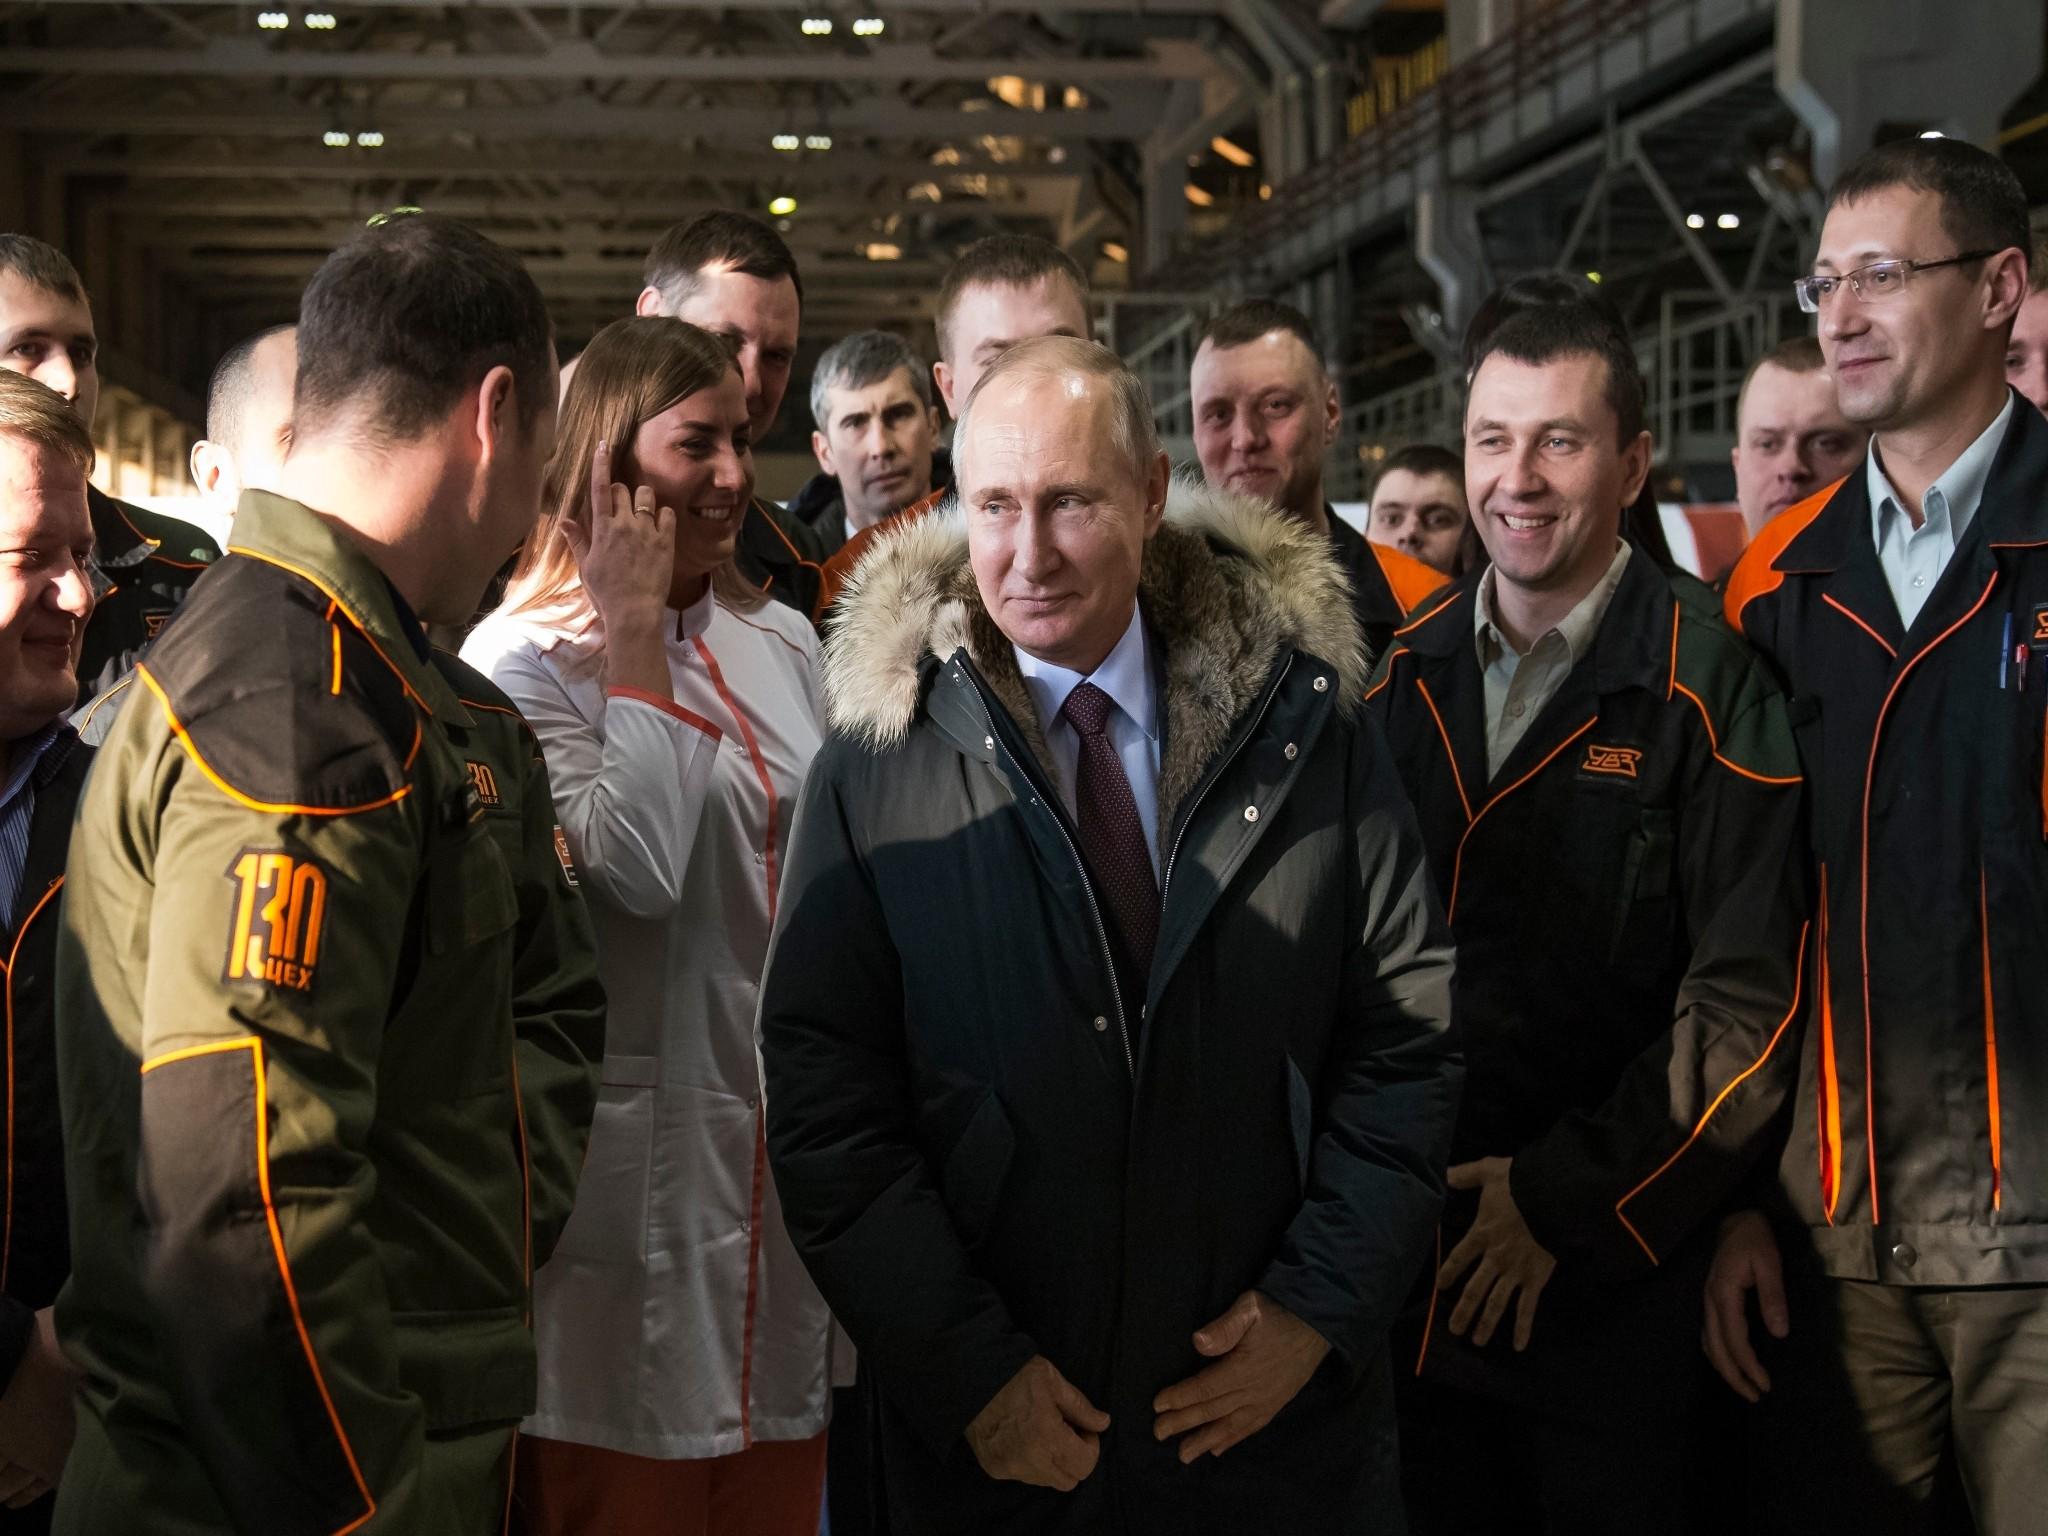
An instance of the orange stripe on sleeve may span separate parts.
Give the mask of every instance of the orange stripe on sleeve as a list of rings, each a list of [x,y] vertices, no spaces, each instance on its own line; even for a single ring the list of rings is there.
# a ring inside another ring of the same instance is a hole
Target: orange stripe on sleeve
[[[1793,996],[1787,1012],[1756,1059],[1717,1094],[1685,1140],[1658,1168],[1616,1203],[1615,1214],[1654,1265],[1659,1263],[1658,1256],[1625,1214],[1626,1205],[1665,1174],[1697,1142],[1731,1094],[1767,1062],[1798,1013],[1802,997],[1806,940],[1812,924],[1804,923],[1799,935]]]
[[[330,1423],[366,1509],[363,1515],[338,1530],[333,1536],[347,1536],[373,1518],[378,1507],[364,1477],[324,1377],[296,1291],[274,1204],[268,1165],[268,1126],[267,1077],[261,1040],[252,1036],[175,1050],[143,1062],[140,1071],[145,1074],[182,1061],[237,1050],[249,1051],[255,1091],[254,1111],[257,1173],[261,1198],[273,1252],[298,1339]]]

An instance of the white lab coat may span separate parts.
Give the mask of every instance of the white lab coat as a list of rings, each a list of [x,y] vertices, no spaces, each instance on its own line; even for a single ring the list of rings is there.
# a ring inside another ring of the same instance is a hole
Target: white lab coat
[[[547,761],[559,818],[594,920],[609,1010],[603,1085],[575,1207],[557,1250],[535,1279],[540,1394],[527,1433],[655,1458],[700,1459],[736,1453],[758,1440],[799,1440],[821,1432],[829,1415],[831,1318],[787,1238],[765,1156],[755,1017],[772,924],[775,879],[799,786],[820,741],[816,635],[782,604],[735,613],[711,596],[668,618],[672,702],[605,688],[595,641],[533,618],[489,618],[462,649],[515,700],[536,733]]]

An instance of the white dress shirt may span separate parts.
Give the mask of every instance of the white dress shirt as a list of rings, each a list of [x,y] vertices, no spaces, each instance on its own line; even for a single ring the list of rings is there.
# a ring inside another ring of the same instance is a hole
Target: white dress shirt
[[[1160,753],[1155,686],[1144,624],[1135,606],[1123,637],[1093,673],[1085,675],[1061,668],[1014,647],[1017,663],[1037,713],[1052,757],[1062,803],[1078,823],[1075,789],[1080,748],[1079,734],[1060,712],[1069,694],[1083,682],[1092,683],[1116,704],[1105,728],[1130,783],[1156,879],[1160,874],[1158,788]]]
[[[1877,552],[1903,624],[1909,630],[1977,513],[1988,479],[1990,469],[2013,413],[2015,396],[2008,391],[2006,405],[1980,436],[1933,482],[1922,497],[1922,522],[1916,530],[1882,467],[1880,445],[1874,440],[1867,461],[1867,482]]]

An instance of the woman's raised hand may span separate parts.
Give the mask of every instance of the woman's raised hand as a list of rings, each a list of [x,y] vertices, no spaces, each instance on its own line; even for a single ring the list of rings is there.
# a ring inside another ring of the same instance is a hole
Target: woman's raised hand
[[[652,487],[643,485],[631,491],[613,479],[610,445],[600,440],[592,460],[588,519],[567,519],[562,526],[589,596],[610,633],[650,625],[658,627],[672,586],[676,517],[674,509],[658,505]]]

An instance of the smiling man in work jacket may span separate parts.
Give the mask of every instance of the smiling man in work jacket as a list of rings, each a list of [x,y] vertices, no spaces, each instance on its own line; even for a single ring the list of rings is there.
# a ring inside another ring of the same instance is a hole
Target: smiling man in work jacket
[[[1410,814],[1377,731],[1361,721],[1363,649],[1328,542],[1255,502],[1208,488],[1168,492],[1143,386],[1103,348],[1048,337],[1008,350],[976,387],[955,442],[963,511],[919,520],[875,546],[843,600],[828,646],[825,686],[833,728],[799,803],[761,1010],[771,1157],[790,1235],[875,1378],[890,1521],[897,1536],[1247,1536],[1276,1530],[1359,1536],[1395,1521],[1386,1329],[1429,1243],[1459,1072],[1446,1032],[1450,953]]]
[[[1876,431],[1868,460],[1838,485],[1785,512],[1753,545],[1730,582],[1726,611],[1785,678],[1813,800],[1813,843],[1821,901],[1812,971],[1816,1004],[1792,1134],[1783,1159],[1777,1243],[1759,1214],[1728,1223],[1709,1293],[1708,1349],[1718,1369],[1746,1397],[1770,1394],[1765,1518],[1791,1530],[1922,1531],[1953,1463],[1981,1533],[2040,1533],[2048,1510],[2048,1102],[2048,770],[2048,424],[2005,386],[2004,343],[2028,287],[2027,203],[2019,182],[1995,157],[1953,138],[1884,145],[1845,171],[1833,190],[1812,277],[1800,282],[1847,417]],[[1753,1354],[1743,1303],[1754,1288],[1770,1332],[1788,1335],[1776,1364]]]
[[[1464,447],[1468,496],[1490,560],[1403,628],[1369,695],[1413,799],[1458,948],[1455,1015],[1468,1060],[1436,1286],[1403,1341],[1403,1465],[1417,1533],[1642,1532],[1684,1530],[1704,1221],[1773,1142],[1771,1121],[1795,1074],[1802,884],[1798,860],[1800,781],[1783,699],[1697,582],[1675,583],[1618,534],[1649,467],[1642,381],[1628,340],[1588,306],[1558,303],[1512,315],[1485,344],[1471,386]]]

